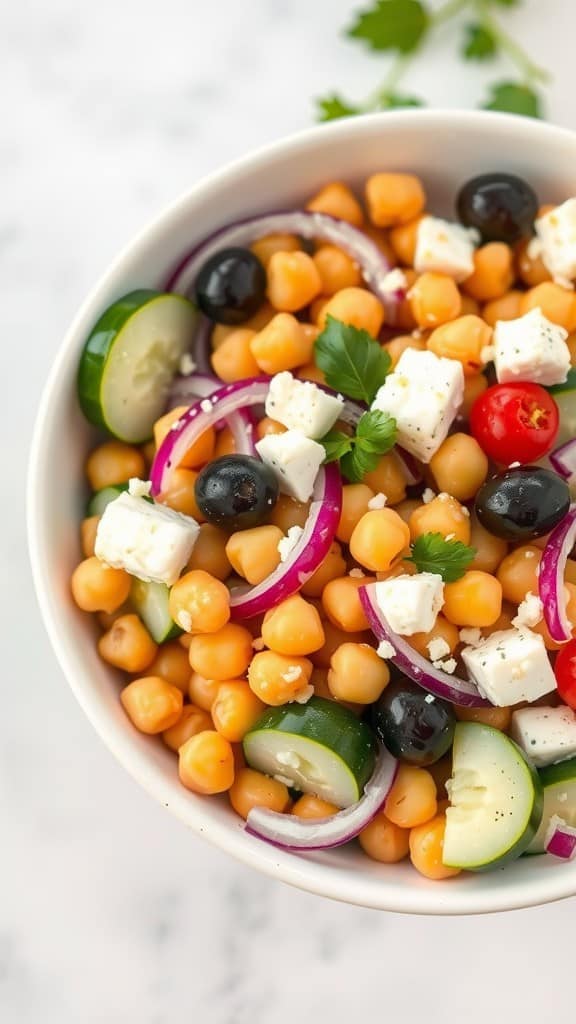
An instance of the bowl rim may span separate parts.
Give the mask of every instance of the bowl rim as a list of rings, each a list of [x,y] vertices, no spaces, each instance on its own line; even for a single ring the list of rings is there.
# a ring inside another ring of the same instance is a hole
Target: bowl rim
[[[156,214],[122,248],[99,277],[82,302],[63,337],[46,380],[37,411],[29,452],[26,491],[26,513],[29,557],[39,608],[54,654],[66,680],[101,740],[130,775],[151,795],[197,833],[244,864],[301,889],[347,903],[401,913],[441,915],[491,913],[540,905],[576,895],[576,876],[563,871],[543,872],[541,879],[514,886],[495,886],[485,892],[480,885],[471,891],[454,890],[454,898],[448,899],[441,885],[394,889],[382,879],[380,900],[371,876],[344,874],[336,870],[327,871],[321,863],[293,855],[287,859],[269,845],[258,840],[248,841],[240,823],[236,827],[202,818],[202,804],[189,800],[183,790],[183,799],[169,799],[153,765],[137,755],[131,745],[129,730],[125,730],[125,741],[112,725],[106,712],[88,698],[85,687],[77,681],[76,668],[65,640],[65,626],[53,594],[45,557],[42,524],[42,489],[36,486],[49,451],[44,427],[60,397],[58,385],[64,366],[77,357],[80,327],[109,280],[121,274],[131,255],[142,243],[153,244],[156,236],[170,229],[190,200],[198,202],[234,181],[236,175],[250,169],[257,172],[270,160],[289,151],[296,156],[321,135],[328,140],[340,136],[355,139],[379,126],[409,126],[417,132],[419,124],[451,124],[454,130],[472,125],[490,125],[496,135],[508,138],[519,130],[538,147],[548,138],[576,145],[576,131],[514,115],[491,111],[434,110],[406,110],[372,114],[319,125],[276,139],[202,177]]]

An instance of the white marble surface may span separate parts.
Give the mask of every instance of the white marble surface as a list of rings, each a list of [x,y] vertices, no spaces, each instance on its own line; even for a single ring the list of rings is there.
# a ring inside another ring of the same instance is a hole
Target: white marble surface
[[[359,95],[375,86],[380,64],[338,38],[352,0],[114,0],[88,4],[73,0],[6,0],[0,7],[0,261],[2,421],[1,540],[2,700],[0,758],[0,1019],[7,1024],[156,1024],[189,1018],[208,1024],[291,1024],[292,1020],[347,1022],[351,1016],[438,1022],[518,1019],[533,1024],[547,1018],[552,1005],[567,1011],[572,1003],[574,901],[503,917],[455,920],[403,918],[319,901],[263,879],[200,842],[156,807],[113,761],[76,705],[53,658],[36,610],[25,553],[23,490],[29,422],[58,341],[80,300],[121,244],[147,219],[196,178],[256,145],[310,123],[310,97],[336,86]],[[560,123],[576,125],[572,79],[576,8],[572,0],[549,0],[544,16],[539,0],[529,0],[526,12],[516,16],[528,43],[557,75],[551,91],[551,115]],[[452,45],[448,32],[409,83],[439,105],[472,105],[486,73],[450,65]]]

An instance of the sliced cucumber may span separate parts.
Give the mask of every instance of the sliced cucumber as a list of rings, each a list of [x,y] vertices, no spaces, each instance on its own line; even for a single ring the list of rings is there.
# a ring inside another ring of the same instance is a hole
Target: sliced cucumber
[[[127,295],[108,308],[96,324],[86,342],[80,361],[78,376],[78,395],[81,408],[89,421],[108,430],[113,436],[132,443],[139,443],[150,439],[154,422],[164,410],[169,387],[183,352],[190,350],[197,313],[194,305],[182,296],[139,289]]]
[[[569,371],[567,379],[564,383],[548,388],[558,407],[560,414],[560,430],[554,446],[558,446],[570,440],[576,436],[576,367]]]
[[[555,815],[563,819],[571,826],[576,826],[576,757],[572,759],[541,769],[539,773],[544,792],[544,801],[542,821],[537,833],[527,850],[527,854],[545,854],[545,840],[551,818]]]
[[[95,492],[90,499],[87,506],[87,516],[101,516],[108,505],[122,493],[128,489],[129,484],[127,482],[114,485],[110,485]]]
[[[182,631],[173,620],[169,613],[169,589],[165,584],[158,582],[146,582],[135,578],[131,587],[130,599],[135,610],[155,642],[160,643],[181,635]]]
[[[337,703],[313,696],[305,705],[295,703],[267,710],[244,739],[244,751],[247,762],[251,767],[278,778],[298,791],[315,794],[342,808],[349,806],[359,799],[374,769],[376,749],[376,741],[369,727],[357,719],[353,713]]]
[[[446,827],[442,859],[446,865],[474,871],[484,871],[499,867],[521,855],[531,843],[541,823],[543,801],[542,788],[537,772],[525,759],[519,747],[502,732],[478,723],[459,723],[456,727],[453,748],[453,776],[447,785],[451,804],[446,813]]]

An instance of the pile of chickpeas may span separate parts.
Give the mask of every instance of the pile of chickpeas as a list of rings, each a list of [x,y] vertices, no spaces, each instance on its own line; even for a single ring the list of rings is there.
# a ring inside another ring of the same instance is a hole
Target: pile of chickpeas
[[[576,332],[576,295],[556,284],[527,244],[489,243],[476,250],[473,275],[460,286],[444,274],[413,271],[417,226],[427,203],[422,183],[413,175],[377,173],[367,180],[364,207],[346,184],[331,182],[309,201],[306,208],[339,217],[364,231],[405,274],[410,292],[398,308],[394,326],[386,325],[383,303],[364,286],[358,265],[336,245],[317,243],[311,253],[296,236],[281,234],[259,239],[251,247],[267,270],[267,301],[243,327],[214,326],[212,369],[225,382],[289,370],[302,380],[325,381],[314,361],[314,342],[329,315],[382,338],[394,366],[405,348],[426,349],[463,363],[465,396],[459,421],[424,471],[424,497],[408,497],[405,471],[394,453],[384,455],[360,483],[344,483],[342,511],[334,542],[320,567],[300,590],[255,621],[230,622],[230,584],[263,582],[279,565],[278,543],[292,526],[305,526],[309,507],[281,494],[267,524],[231,534],[203,521],[193,493],[198,471],[215,457],[235,452],[231,431],[208,429],[173,472],[163,502],[202,523],[199,536],[186,570],[170,592],[170,613],[177,622],[188,615],[189,630],[158,647],[129,604],[131,576],[104,565],[93,555],[98,516],[82,520],[80,532],[83,557],[72,577],[72,593],[79,608],[96,614],[102,632],[97,646],[102,660],[127,676],[119,697],[134,728],[159,738],[178,758],[180,780],[192,792],[207,795],[227,792],[233,810],[245,819],[255,805],[311,819],[334,813],[337,808],[310,794],[293,801],[286,785],[245,766],[241,740],[266,708],[295,700],[303,690],[343,703],[359,715],[383,693],[391,674],[378,653],[359,599],[361,585],[416,570],[407,559],[410,543],[430,531],[473,545],[477,555],[462,579],[445,585],[445,604],[431,631],[406,638],[416,651],[429,658],[428,643],[440,637],[458,658],[461,628],[479,628],[484,636],[509,626],[527,592],[538,593],[538,570],[545,540],[515,548],[487,532],[467,506],[490,472],[489,460],[466,428],[471,403],[488,387],[482,359],[496,321],[517,317],[538,306],[550,320]],[[417,869],[428,878],[446,878],[459,872],[442,866],[446,780],[450,774],[450,755],[428,769],[402,764],[384,809],[358,837],[367,856],[387,864],[409,856]],[[153,440],[139,448],[111,439],[93,450],[86,462],[86,478],[92,491],[147,475],[154,452],[183,410],[178,406],[156,421]],[[511,719],[511,708],[455,709],[459,719],[482,721],[506,732]],[[576,625],[576,562],[567,562],[568,616]],[[286,429],[266,416],[257,424],[257,438]],[[557,648],[542,621],[534,627],[550,651]],[[569,347],[576,362],[576,334],[570,334]],[[385,495],[385,508],[371,505],[377,495]]]

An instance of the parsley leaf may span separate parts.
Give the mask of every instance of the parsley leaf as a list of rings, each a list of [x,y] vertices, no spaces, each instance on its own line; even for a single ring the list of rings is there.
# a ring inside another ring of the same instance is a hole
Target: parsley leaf
[[[357,426],[355,439],[358,447],[367,452],[374,452],[380,455],[384,454],[392,448],[396,440],[396,421],[385,412],[378,410],[372,410],[365,413],[361,418]]]
[[[418,47],[429,26],[430,21],[428,13],[420,0],[376,0],[370,9],[360,13],[353,25],[347,31],[349,37],[363,40],[371,48],[378,51],[394,51],[405,54],[412,52]]]
[[[466,27],[467,38],[464,43],[462,54],[466,59],[477,60],[484,60],[489,59],[496,54],[498,47],[497,41],[493,33],[487,28],[480,24],[471,24]]]
[[[428,572],[441,575],[444,581],[448,583],[453,582],[461,578],[476,555],[476,550],[457,540],[447,540],[441,533],[426,533],[417,538],[412,547],[412,554],[408,560],[415,564],[419,572]]]
[[[328,386],[354,399],[359,399],[370,404],[391,369],[391,360],[389,354],[381,349],[381,345],[365,331],[344,323],[328,315],[326,326],[317,339],[315,345],[315,360],[318,367],[324,372]]]
[[[514,7],[518,6],[523,0],[488,0],[489,3],[500,6],[507,7]]]
[[[335,430],[330,430],[320,441],[325,450],[325,463],[337,461],[351,451],[353,444],[353,438],[345,433]]]
[[[484,105],[484,109],[508,112],[536,118],[542,118],[541,102],[538,94],[528,86],[520,83],[510,82],[501,82],[491,85],[492,93],[488,101]]]
[[[332,94],[320,98],[316,101],[318,120],[324,122],[352,116],[362,113],[361,108],[350,104],[337,94]]]
[[[381,109],[392,109],[405,108],[420,107],[424,106],[424,102],[421,98],[414,96],[396,93],[386,93],[381,97],[380,106]]]
[[[340,460],[341,471],[351,483],[360,482],[365,475],[376,468],[380,456],[388,452],[395,444],[397,433],[395,420],[382,411],[369,411],[362,416],[357,426],[355,435],[351,436],[336,430],[329,431],[320,441],[326,452],[325,463]]]

